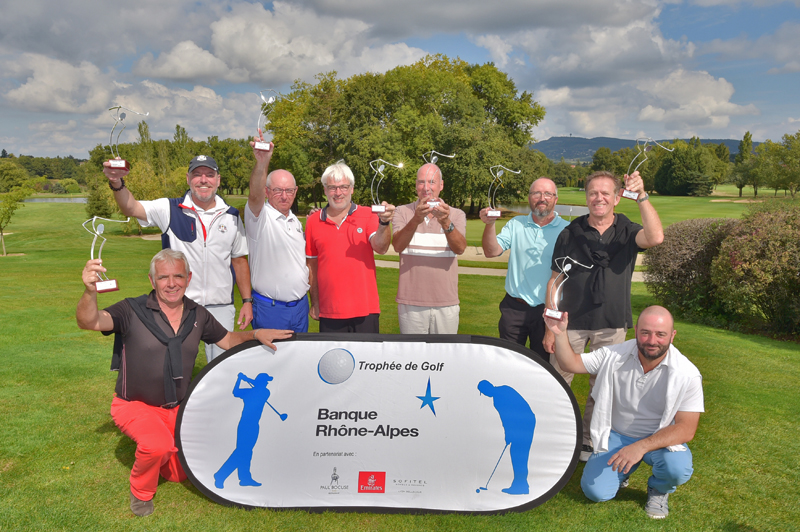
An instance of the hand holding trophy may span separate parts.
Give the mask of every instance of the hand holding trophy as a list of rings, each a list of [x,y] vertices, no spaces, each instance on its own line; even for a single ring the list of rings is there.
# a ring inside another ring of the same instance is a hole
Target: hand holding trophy
[[[489,168],[494,179],[490,185],[488,193],[488,205],[489,209],[486,213],[486,216],[494,218],[499,218],[501,215],[501,211],[496,207],[495,198],[496,194],[499,188],[503,186],[503,181],[500,179],[506,170],[514,174],[519,174],[522,172],[512,170],[502,165],[496,165]]]
[[[265,106],[260,108],[257,125],[257,130],[264,133],[266,124],[269,121],[268,116],[274,108],[274,105],[281,96],[278,92],[272,89],[265,89],[259,92],[262,101],[264,102]],[[255,142],[254,149],[265,151],[270,151],[270,142],[265,142],[257,140]],[[265,96],[265,93],[270,96]]]
[[[648,159],[647,152],[652,151],[654,147],[651,143],[655,144],[665,150],[670,152],[674,151],[674,148],[667,148],[653,139],[648,137],[649,138],[636,138],[638,153],[631,162],[626,173],[627,178],[637,171],[640,166]],[[622,193],[622,196],[629,199],[636,200],[639,198],[639,193],[627,189],[627,181],[626,186]],[[633,165],[641,156],[641,160],[631,173],[631,168]]]
[[[432,150],[425,153],[421,156],[425,162],[429,164],[435,164],[439,160],[439,156],[450,158],[454,158],[455,154],[448,155],[437,152],[437,151]],[[439,206],[439,201],[428,201],[427,203],[431,208],[435,208]],[[430,155],[430,160],[426,157]]]
[[[561,297],[563,286],[569,277],[568,273],[572,268],[574,264],[589,269],[593,268],[594,265],[585,265],[568,256],[555,259],[555,262],[560,272],[553,282],[553,287],[551,291],[551,304],[552,308],[546,308],[544,315],[555,320],[562,320],[564,312],[558,310],[558,303]],[[568,259],[570,262],[566,262]]]
[[[400,169],[404,166],[403,162],[400,162],[396,165],[379,158],[379,159],[371,161],[369,164],[371,169],[375,172],[371,184],[372,212],[375,213],[384,213],[386,209],[385,205],[382,205],[378,195],[380,186],[385,177],[383,171],[387,165]],[[378,168],[375,168],[374,164],[379,162],[382,163]],[[380,175],[380,179],[376,182],[378,175]]]
[[[131,219],[129,218],[123,221],[119,220],[113,220],[95,216],[82,224],[83,228],[88,232],[94,236],[90,253],[90,259],[95,260],[94,253],[96,243],[99,238],[103,240],[98,250],[97,258],[102,260],[101,254],[103,247],[107,240],[103,235],[105,227],[102,223],[99,224],[95,223],[99,220],[118,223],[126,223]],[[98,293],[104,293],[119,290],[116,279],[109,279],[105,273],[97,271],[97,275],[100,279],[95,285]],[[86,226],[91,223],[91,228]]]
[[[109,142],[113,158],[108,161],[110,168],[115,168],[119,169],[130,170],[130,166],[128,162],[120,157],[118,146],[119,138],[126,126],[124,121],[127,115],[123,110],[125,110],[145,117],[149,116],[149,112],[142,113],[120,106],[116,106],[109,109],[111,111],[115,121],[111,131]],[[121,125],[121,127],[115,141],[114,137],[114,130]]]

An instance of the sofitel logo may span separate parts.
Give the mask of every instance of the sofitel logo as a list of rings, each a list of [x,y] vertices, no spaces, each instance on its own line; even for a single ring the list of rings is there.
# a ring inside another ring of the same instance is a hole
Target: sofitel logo
[[[385,493],[385,482],[386,472],[370,472],[360,471],[358,479],[358,493]]]

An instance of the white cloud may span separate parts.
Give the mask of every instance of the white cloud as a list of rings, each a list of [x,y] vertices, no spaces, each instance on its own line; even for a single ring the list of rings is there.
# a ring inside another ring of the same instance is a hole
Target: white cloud
[[[104,74],[94,65],[84,60],[77,66],[41,55],[28,53],[21,55],[18,59],[7,61],[4,66],[13,78],[26,78],[19,86],[8,91],[5,95],[6,100],[16,107],[32,111],[70,113],[93,113],[108,105],[113,85],[110,74]]]
[[[797,58],[800,47],[800,23],[792,21],[782,24],[774,33],[761,36],[755,40],[751,40],[744,36],[727,40],[715,39],[699,48],[699,54],[716,54],[721,60],[732,61],[746,59],[766,59],[779,66],[768,69],[768,73],[775,74],[800,72],[800,62]]]
[[[677,132],[694,131],[700,128],[722,128],[727,127],[732,116],[758,114],[758,109],[752,104],[741,106],[730,101],[734,93],[734,87],[723,78],[715,78],[706,72],[694,72],[680,69],[670,73],[665,79],[641,81],[637,84],[640,91],[653,102],[643,107],[638,116],[639,120],[663,123],[667,130]]]
[[[513,46],[497,35],[485,35],[474,38],[475,44],[488,50],[495,64],[501,69],[505,67],[509,59],[509,55],[513,49]]]
[[[225,63],[191,41],[184,41],[179,43],[169,52],[162,53],[156,60],[150,52],[146,54],[139,59],[134,66],[133,73],[144,77],[156,77],[175,80],[218,79],[226,79],[230,81],[247,81],[247,76],[242,71],[237,75],[229,69]]]

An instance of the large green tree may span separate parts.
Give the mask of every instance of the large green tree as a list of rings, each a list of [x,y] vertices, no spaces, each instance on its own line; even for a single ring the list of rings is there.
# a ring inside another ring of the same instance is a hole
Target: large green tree
[[[393,163],[404,162],[402,171],[387,167],[380,198],[396,204],[413,201],[416,169],[423,163],[421,155],[432,150],[456,157],[439,159],[445,182],[443,197],[450,204],[462,207],[469,201],[474,208],[484,205],[491,178],[489,167],[499,164],[523,172],[518,175],[508,172],[503,176],[504,184],[498,195],[498,202],[518,198],[527,192],[527,185],[539,170],[538,159],[528,156],[532,128],[544,117],[544,110],[527,91],[519,94],[513,81],[492,64],[474,65],[437,55],[427,57],[412,65],[398,67],[382,74],[368,73],[341,80],[333,73],[319,74],[314,85],[296,82],[290,94],[265,108],[270,117],[269,128],[276,146],[273,167],[289,169],[299,182],[301,198],[315,203],[323,198],[319,178],[325,167],[343,158],[356,175],[355,201],[366,204],[370,199],[370,186],[374,173],[369,166],[370,161],[381,158]]]

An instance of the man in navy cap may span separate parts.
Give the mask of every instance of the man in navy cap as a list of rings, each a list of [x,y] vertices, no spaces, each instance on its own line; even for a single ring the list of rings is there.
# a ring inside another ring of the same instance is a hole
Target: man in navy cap
[[[130,170],[112,167],[106,162],[103,169],[118,205],[125,216],[135,217],[143,227],[158,226],[162,232],[162,248],[169,248],[183,252],[188,258],[193,276],[186,292],[187,297],[202,305],[229,331],[234,328],[235,310],[233,303],[233,285],[235,280],[243,301],[238,320],[240,330],[246,328],[252,319],[252,304],[250,274],[246,257],[248,248],[243,226],[238,210],[226,204],[216,192],[221,181],[217,163],[211,156],[199,155],[191,160],[187,174],[188,191],[182,198],[162,198],[151,201],[137,201],[126,187],[124,178]],[[208,363],[224,351],[213,344],[205,344]]]

